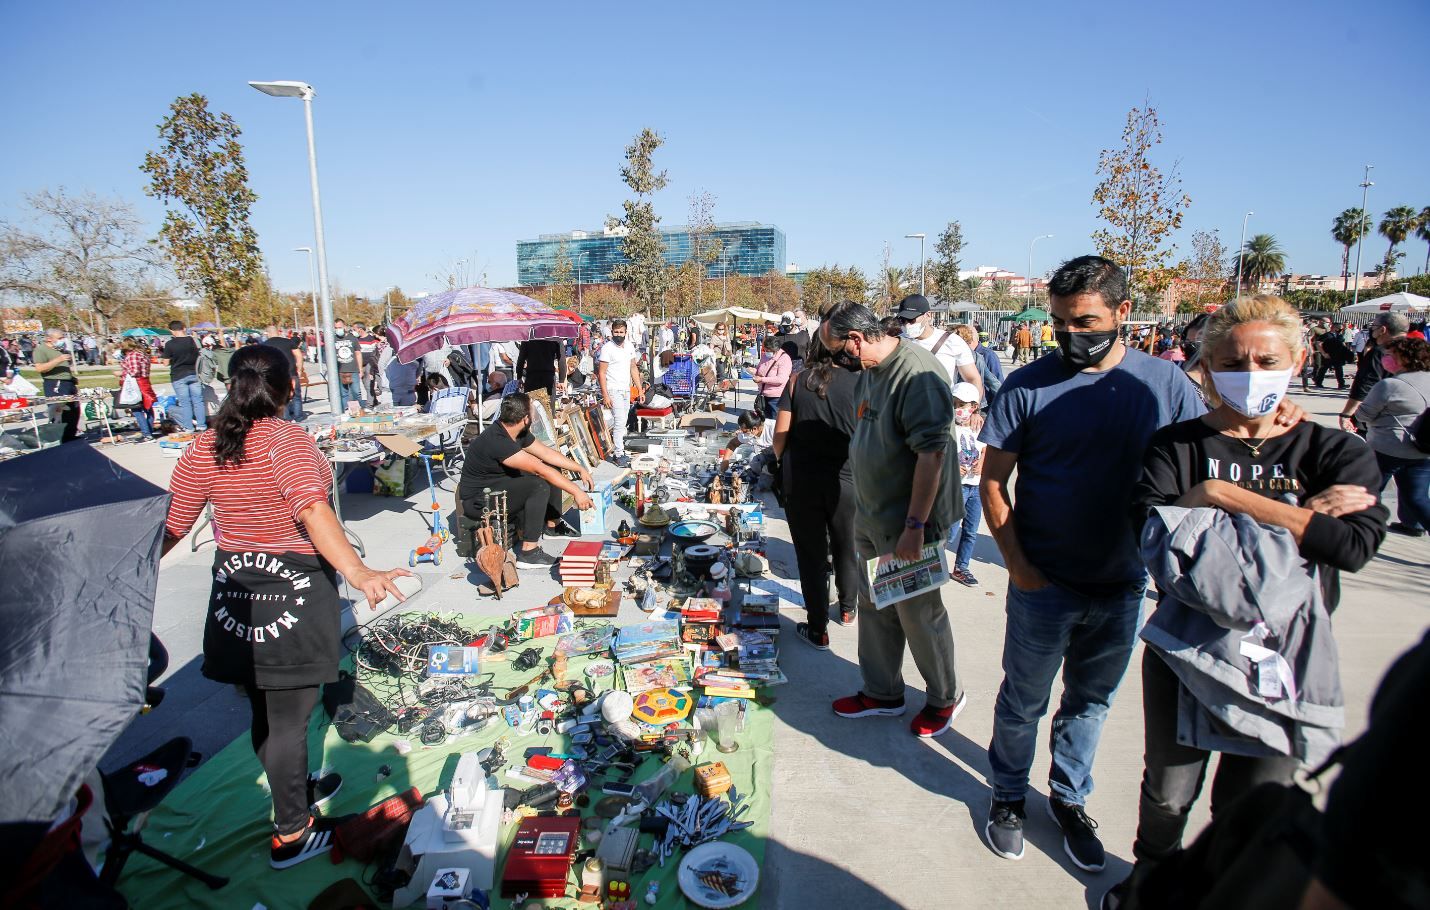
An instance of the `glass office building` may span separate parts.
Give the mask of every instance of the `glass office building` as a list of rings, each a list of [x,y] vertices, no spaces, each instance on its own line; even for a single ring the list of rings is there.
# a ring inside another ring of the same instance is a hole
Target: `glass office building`
[[[518,285],[540,286],[552,283],[561,246],[565,244],[572,271],[572,281],[580,280],[581,284],[610,282],[612,268],[625,261],[622,252],[622,232],[601,230],[542,235],[537,239],[517,242]],[[720,254],[706,269],[707,278],[718,278],[725,273],[758,276],[774,271],[784,274],[786,266],[786,237],[778,227],[751,222],[716,224],[710,236],[720,244]],[[691,237],[687,227],[680,226],[661,230],[667,263],[678,268],[691,257]]]

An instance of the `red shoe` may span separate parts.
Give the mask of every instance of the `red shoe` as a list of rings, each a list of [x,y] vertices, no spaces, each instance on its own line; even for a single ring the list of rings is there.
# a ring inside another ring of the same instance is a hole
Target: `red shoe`
[[[860,692],[853,696],[842,698],[833,702],[833,711],[841,717],[855,718],[880,715],[899,716],[905,713],[905,705],[903,700],[891,701],[874,699]]]
[[[967,704],[966,692],[952,705],[942,708],[926,706],[916,715],[911,724],[911,731],[916,735],[923,738],[937,737],[951,728],[953,722]]]

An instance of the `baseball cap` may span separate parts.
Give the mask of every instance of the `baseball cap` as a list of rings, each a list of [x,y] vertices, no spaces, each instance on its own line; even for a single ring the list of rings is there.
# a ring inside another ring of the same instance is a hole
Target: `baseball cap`
[[[794,320],[793,313],[789,311],[785,311],[780,318],[780,325],[785,326],[792,325]]]
[[[977,389],[973,384],[966,382],[959,382],[954,385],[952,389],[952,396],[954,400],[973,403],[975,404],[979,402],[980,396]]]
[[[929,311],[929,302],[922,294],[911,294],[901,300],[895,313],[898,318],[905,320],[913,320]]]

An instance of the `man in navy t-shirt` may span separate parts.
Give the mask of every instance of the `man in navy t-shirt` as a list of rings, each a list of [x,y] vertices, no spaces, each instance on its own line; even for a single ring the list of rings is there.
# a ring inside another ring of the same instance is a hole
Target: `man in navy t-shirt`
[[[1092,789],[1091,769],[1103,721],[1129,661],[1140,619],[1145,579],[1130,516],[1131,496],[1150,436],[1163,425],[1200,416],[1206,410],[1196,387],[1176,365],[1124,346],[1118,334],[1132,307],[1121,267],[1098,256],[1083,256],[1065,263],[1050,280],[1049,295],[1057,350],[1011,374],[995,399],[980,437],[987,447],[981,485],[985,514],[1009,573],[1003,665],[1005,675],[996,701],[994,730],[989,749],[994,794],[984,835],[995,854],[1012,859],[1022,858],[1024,806],[1040,717],[1046,712],[1054,675],[1063,666],[1064,694],[1053,720],[1049,811],[1064,832],[1064,849],[1077,866],[1092,872],[1104,868],[1105,853],[1082,806]],[[1007,484],[1016,466],[1016,508]]]

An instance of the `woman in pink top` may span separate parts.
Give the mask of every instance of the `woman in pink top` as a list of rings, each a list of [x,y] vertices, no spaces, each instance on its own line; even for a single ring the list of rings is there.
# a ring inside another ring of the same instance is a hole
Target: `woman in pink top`
[[[758,393],[761,397],[759,406],[768,421],[777,418],[778,404],[792,369],[792,361],[788,354],[782,350],[779,340],[772,334],[766,336],[763,343],[764,356],[755,372],[755,381]]]

